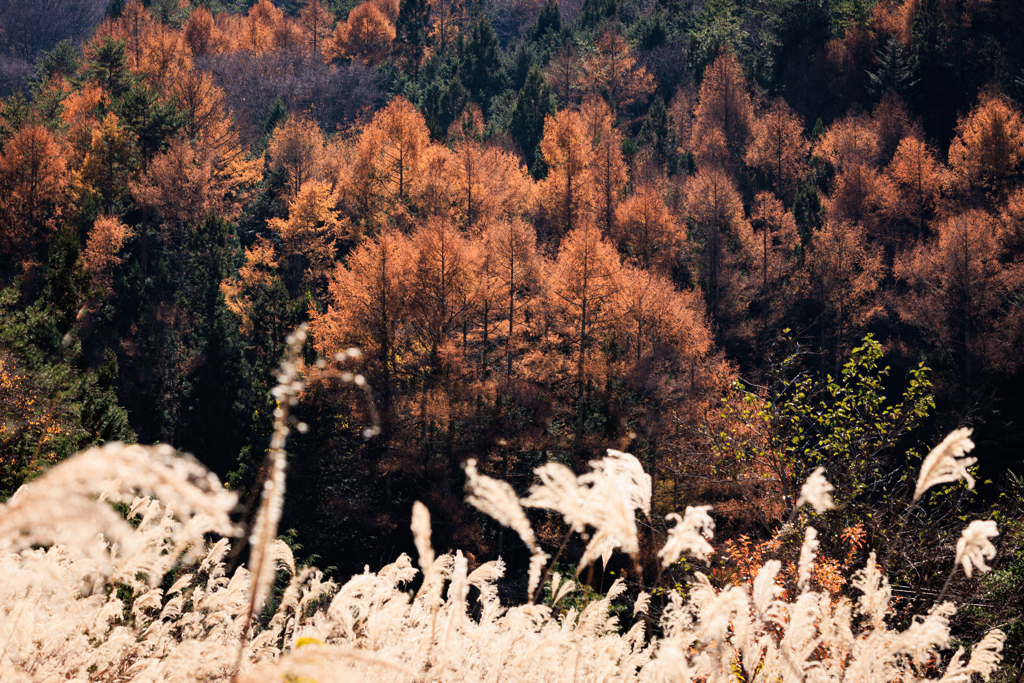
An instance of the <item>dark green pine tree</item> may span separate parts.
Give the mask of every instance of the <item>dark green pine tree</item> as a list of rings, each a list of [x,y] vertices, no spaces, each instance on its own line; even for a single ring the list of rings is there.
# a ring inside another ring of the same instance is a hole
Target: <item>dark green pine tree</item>
[[[95,54],[94,58],[89,65],[89,73],[91,77],[107,89],[114,98],[119,98],[132,87],[135,80],[128,69],[125,50],[125,42],[106,37],[101,43]]]
[[[801,239],[802,245],[807,246],[814,232],[820,228],[822,223],[822,207],[813,172],[799,184],[795,196],[792,211]]]
[[[35,66],[37,79],[41,82],[54,78],[72,78],[80,69],[82,62],[82,55],[70,40],[62,40],[53,49],[45,53]]]
[[[263,435],[253,433],[253,417],[261,410],[268,411],[270,372],[257,378],[246,355],[245,342],[240,333],[237,320],[227,308],[220,287],[222,280],[236,270],[235,260],[241,251],[231,226],[211,212],[203,222],[189,229],[185,257],[187,264],[186,295],[181,298],[196,322],[195,337],[199,360],[185,381],[191,388],[188,401],[183,406],[179,430],[180,446],[192,452],[222,477],[233,468],[242,449]]]
[[[909,90],[916,86],[910,66],[903,53],[902,43],[895,37],[890,37],[886,43],[876,54],[877,70],[869,73],[871,95],[877,99],[890,89],[896,92],[900,97],[905,98]]]
[[[461,113],[470,100],[470,92],[463,84],[457,72],[447,80],[439,78],[434,80],[423,90],[420,108],[423,113],[432,137],[436,140],[444,140],[451,125]]]
[[[533,42],[544,40],[552,40],[561,33],[562,27],[559,5],[555,0],[546,0],[540,11],[537,21],[531,28],[529,32],[529,40]]]
[[[75,230],[61,230],[49,250],[47,279],[41,300],[45,302],[59,335],[65,335],[75,327],[82,308],[90,293],[91,277],[81,258],[78,236]]]
[[[120,98],[113,103],[113,109],[125,126],[138,137],[138,149],[145,159],[166,147],[166,141],[175,135],[185,123],[186,116],[178,110],[173,101],[161,100],[156,90],[147,85],[140,83],[131,88]]]
[[[523,87],[519,92],[511,117],[509,132],[518,143],[526,158],[527,164],[535,178],[542,177],[546,172],[539,151],[539,145],[542,138],[545,117],[555,113],[555,104],[550,87],[546,83],[539,67],[535,63],[530,69]]]
[[[491,99],[504,89],[505,75],[502,67],[500,46],[490,24],[484,14],[480,14],[466,46],[465,75],[465,84],[474,100],[481,104],[485,111],[489,110]]]
[[[411,74],[416,72],[423,58],[429,39],[430,8],[428,0],[400,0],[398,16],[396,20],[395,30],[396,34],[393,44],[393,54],[400,61],[405,72]]]
[[[639,137],[641,142],[655,150],[661,156],[664,161],[668,162],[675,156],[671,136],[670,118],[663,98],[660,91],[653,100],[648,110],[648,114],[640,131]]]
[[[531,67],[539,60],[536,47],[533,43],[524,40],[517,42],[506,51],[504,71],[508,80],[508,87],[517,92],[523,87]]]
[[[426,84],[419,93],[419,108],[425,117],[432,137],[436,140],[445,140],[449,126],[456,120],[471,99],[471,93],[464,83],[466,75],[467,63],[466,58],[467,44],[460,35],[453,48],[442,54],[436,52],[423,63],[418,74],[420,82]]]

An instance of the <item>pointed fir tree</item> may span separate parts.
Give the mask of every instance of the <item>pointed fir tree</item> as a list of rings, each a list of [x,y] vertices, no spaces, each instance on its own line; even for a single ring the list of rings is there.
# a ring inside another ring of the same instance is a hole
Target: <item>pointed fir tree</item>
[[[128,69],[125,43],[106,36],[96,50],[94,58],[89,66],[90,76],[108,91],[117,99],[132,87],[134,79]]]
[[[430,6],[427,0],[401,0],[399,4],[399,11],[395,24],[395,38],[393,44],[394,55],[404,64],[404,68],[407,73],[414,73],[418,68],[423,58],[429,39]]]
[[[482,13],[476,23],[466,47],[465,82],[473,98],[487,110],[493,97],[503,89],[505,79],[501,61],[501,53],[500,46],[489,22]]]
[[[532,26],[529,32],[529,39],[532,43],[547,38],[556,36],[562,31],[562,25],[559,6],[555,0],[546,0],[542,7],[536,23]]]
[[[878,99],[887,91],[891,89],[902,97],[906,96],[907,92],[916,86],[910,67],[903,53],[902,43],[894,36],[889,38],[884,47],[876,53],[877,70],[869,73],[871,94]]]
[[[546,83],[538,66],[534,64],[530,69],[525,84],[519,92],[511,118],[509,132],[521,147],[531,172],[536,178],[544,175],[543,162],[537,152],[543,133],[545,117],[555,113],[555,106],[550,87]]]
[[[640,138],[643,143],[651,147],[661,155],[664,160],[668,161],[673,157],[670,136],[671,127],[668,112],[661,93],[657,93],[648,110],[648,114],[640,131]]]

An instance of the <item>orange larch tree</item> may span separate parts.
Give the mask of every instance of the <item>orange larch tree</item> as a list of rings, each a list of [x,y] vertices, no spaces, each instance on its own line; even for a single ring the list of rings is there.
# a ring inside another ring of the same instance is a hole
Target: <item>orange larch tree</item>
[[[806,259],[806,275],[812,300],[819,310],[819,342],[822,353],[821,370],[826,371],[826,358],[830,353],[835,362],[836,376],[850,340],[859,339],[865,325],[882,310],[876,293],[882,273],[882,256],[869,246],[863,227],[855,224],[841,222],[830,217],[822,228],[813,235]]]
[[[326,358],[350,346],[360,347],[367,356],[370,378],[380,400],[382,416],[387,419],[394,397],[394,379],[399,371],[399,356],[407,345],[408,319],[411,304],[407,274],[411,271],[413,257],[409,239],[397,230],[386,228],[374,236],[367,238],[350,254],[345,264],[337,264],[329,283],[329,303],[323,315],[312,311],[310,324],[316,350]]]
[[[746,294],[741,272],[746,258],[744,246],[751,242],[749,235],[750,227],[745,218],[739,193],[728,175],[721,169],[700,170],[685,185],[684,193],[690,228],[690,247],[694,255],[692,267],[693,279],[704,291],[708,318],[720,339],[728,329],[732,335],[744,335],[742,323]]]
[[[790,199],[797,183],[805,174],[809,148],[800,119],[784,100],[777,98],[754,120],[752,140],[746,154],[746,164],[766,173],[771,180],[776,194],[780,198]]]
[[[429,132],[422,114],[404,98],[399,96],[393,99],[385,108],[378,112],[360,136],[357,157],[356,174],[363,176],[375,188],[378,194],[392,201],[403,201],[407,198],[416,175],[420,172],[423,153],[429,143]]]
[[[207,8],[201,6],[193,9],[183,28],[183,36],[194,57],[199,58],[213,54],[218,50],[219,34],[213,15]]]
[[[766,357],[770,325],[781,317],[785,307],[778,304],[782,296],[781,285],[793,276],[799,264],[798,251],[800,247],[800,236],[792,213],[787,211],[781,201],[770,193],[759,193],[755,199],[751,219],[753,229],[752,242],[747,248],[752,257],[751,263],[758,272],[754,273],[760,290],[758,296],[762,322],[761,339],[762,357]]]
[[[165,92],[178,74],[193,68],[191,49],[180,31],[166,25],[158,23],[149,32],[143,50],[142,62],[139,66],[139,72],[146,82],[161,92]]]
[[[585,88],[584,68],[578,52],[572,44],[567,43],[554,52],[544,72],[545,77],[560,105],[564,108],[572,107],[579,99],[580,94]]]
[[[948,171],[938,160],[934,151],[918,136],[907,136],[900,142],[887,172],[899,191],[896,201],[896,205],[889,208],[889,213],[893,215],[901,215],[911,221],[916,229],[916,236],[920,238],[924,229],[925,216],[935,209],[943,187],[948,183]]]
[[[275,246],[271,241],[259,236],[252,246],[245,249],[245,263],[239,270],[237,278],[228,278],[221,282],[220,289],[225,298],[226,307],[239,318],[241,331],[244,335],[249,336],[253,330],[254,305],[253,294],[261,289],[268,289],[280,282],[277,272],[278,265]]]
[[[459,175],[459,159],[455,152],[443,145],[428,144],[424,152],[422,162],[422,173],[418,176],[413,193],[416,205],[423,216],[435,216],[449,222],[454,221],[459,203],[460,180]]]
[[[677,292],[668,278],[644,269],[626,267],[621,274],[616,300],[616,312],[614,323],[621,351],[631,360],[639,362],[646,356],[659,356],[676,355],[679,368],[692,367],[711,351],[713,344],[710,331],[705,323],[699,294],[693,291]]]
[[[335,16],[325,8],[320,0],[306,0],[300,12],[299,23],[303,31],[307,46],[315,56],[324,56],[326,44],[334,33],[335,29]]]
[[[949,147],[949,162],[953,171],[968,185],[992,194],[996,200],[1002,199],[1008,189],[1010,180],[1016,176],[1024,159],[1024,122],[1019,111],[1004,98],[992,92],[982,93],[979,102],[969,114],[960,118],[957,125],[957,134]]]
[[[213,176],[230,199],[229,205],[232,212],[238,209],[245,196],[245,188],[260,177],[262,165],[262,159],[249,159],[248,151],[242,144],[232,118],[225,103],[224,92],[214,84],[211,76],[201,69],[193,68],[177,75],[171,86],[171,92],[185,118],[182,133],[193,143],[199,156],[210,160]]]
[[[275,170],[283,170],[287,176],[287,185],[289,196],[294,199],[302,187],[311,180],[319,179],[325,159],[325,141],[319,125],[312,120],[292,114],[284,124],[276,127],[270,141],[267,152],[270,162],[270,167]]]
[[[138,74],[142,68],[145,47],[150,32],[158,22],[154,18],[140,0],[128,0],[123,7],[121,16],[116,19],[110,29],[109,34],[113,39],[126,41],[125,52],[129,69]]]
[[[282,10],[278,8],[269,0],[258,0],[250,9],[247,16],[240,26],[241,30],[237,38],[238,49],[255,54],[266,53],[289,47],[301,45],[302,41],[300,30],[284,17]]]
[[[919,123],[914,123],[905,104],[894,91],[888,90],[872,112],[872,118],[878,138],[880,162],[887,163],[891,161],[901,141],[908,136],[923,138],[923,133]]]
[[[896,260],[894,274],[906,283],[910,291],[895,300],[895,306],[903,320],[921,329],[946,360],[958,378],[965,415],[986,390],[986,373],[999,370],[1011,372],[1020,365],[1021,318],[1021,294],[1024,290],[1024,264],[1008,257],[1005,247],[1013,235],[989,214],[974,209],[936,222],[934,240],[920,245]]]
[[[887,242],[899,241],[899,236],[895,231],[889,216],[887,209],[897,204],[898,192],[888,176],[868,164],[856,164],[846,168],[838,173],[833,183],[833,191],[824,201],[826,212],[836,220],[857,223],[866,228],[871,236]]]
[[[338,23],[335,29],[333,43],[325,47],[325,53],[328,58],[338,57],[355,59],[370,65],[375,65],[388,56],[396,34],[394,25],[374,3],[367,1],[356,6],[349,14],[347,21]]]
[[[729,167],[733,158],[742,157],[753,127],[753,106],[739,62],[731,52],[722,52],[706,70],[699,92],[690,141],[690,148],[694,152],[701,167],[713,166],[719,163]],[[719,157],[723,154],[727,155],[725,159]]]
[[[412,306],[409,316],[414,334],[426,352],[426,360],[430,366],[437,367],[441,350],[447,345],[454,344],[454,331],[461,329],[472,311],[472,299],[476,284],[474,280],[475,268],[468,242],[456,228],[443,219],[432,218],[419,225],[411,237],[413,260],[407,276]]]
[[[440,54],[444,54],[448,48],[458,36],[459,31],[466,19],[466,9],[462,0],[427,0],[430,6],[431,36]]]
[[[287,260],[286,270],[289,274],[293,291],[297,291],[300,281],[318,288],[333,269],[337,240],[347,232],[346,223],[340,219],[336,207],[336,199],[327,184],[317,181],[307,181],[289,204],[288,219],[272,218],[266,225],[281,236],[284,246],[283,258]]]
[[[622,150],[622,135],[615,126],[613,113],[605,101],[597,98],[588,98],[579,112],[584,120],[593,150],[591,160],[591,176],[594,188],[593,197],[593,206],[595,218],[606,234],[611,236],[614,226],[616,209],[629,178]]]
[[[63,147],[44,126],[37,124],[26,124],[6,143],[0,156],[0,215],[2,219],[3,251],[12,264],[24,258],[32,258],[31,249],[49,244],[67,207],[67,190],[69,179]]]
[[[648,183],[642,185],[618,207],[615,214],[614,229],[610,234],[622,252],[633,262],[644,269],[654,271],[669,277],[673,268],[678,262],[681,248],[684,241],[684,233],[666,205],[661,191],[657,186]]]
[[[676,152],[692,151],[691,143],[693,138],[692,134],[694,123],[694,112],[697,100],[697,94],[693,86],[689,84],[682,84],[670,101],[668,107],[668,114],[671,122],[675,140],[679,146]]]
[[[633,55],[629,44],[614,24],[608,24],[595,42],[595,52],[584,64],[588,90],[606,97],[613,111],[618,115],[628,106],[636,102],[646,101],[647,96],[655,90],[654,78]]]
[[[547,281],[551,304],[561,317],[566,335],[576,350],[577,415],[576,420],[576,453],[573,464],[579,470],[579,452],[584,434],[585,400],[589,389],[588,374],[589,355],[597,352],[596,334],[609,328],[615,317],[615,298],[619,290],[621,265],[614,246],[603,237],[599,229],[591,223],[584,223],[567,234],[563,239],[553,271]]]
[[[593,145],[587,134],[586,122],[579,113],[569,110],[564,110],[545,119],[543,136],[540,146],[544,160],[549,168],[547,177],[540,185],[540,200],[555,235],[564,235],[589,222],[593,205],[594,185],[591,170],[593,159]]]
[[[865,115],[849,115],[831,125],[815,145],[814,153],[830,162],[838,173],[858,165],[865,165],[872,168],[876,167],[880,152],[880,143],[877,130],[870,118]]]
[[[82,258],[92,277],[92,283],[109,295],[111,291],[112,270],[121,262],[118,256],[125,242],[132,234],[132,229],[113,216],[102,215],[97,217],[92,228],[89,232],[84,250],[82,252]]]
[[[529,224],[520,220],[507,220],[490,224],[483,234],[483,250],[488,255],[490,275],[495,281],[495,289],[500,290],[507,327],[505,341],[506,381],[510,382],[513,376],[513,366],[515,357],[522,352],[523,342],[517,331],[521,326],[521,312],[535,293],[539,280],[537,271],[538,263],[535,232]]]
[[[186,226],[197,223],[211,210],[225,215],[227,189],[214,177],[211,159],[205,157],[186,139],[179,138],[172,141],[167,150],[155,156],[146,170],[137,181],[132,181],[129,185],[133,197],[140,206],[157,212],[165,228],[163,235],[165,240],[177,241],[181,237]]]

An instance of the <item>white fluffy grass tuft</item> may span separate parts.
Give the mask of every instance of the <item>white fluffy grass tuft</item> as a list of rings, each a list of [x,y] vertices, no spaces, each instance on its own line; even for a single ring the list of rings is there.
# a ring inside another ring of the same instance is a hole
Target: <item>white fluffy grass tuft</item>
[[[852,580],[861,595],[855,605],[811,590],[801,561],[802,593],[786,602],[776,581],[781,563],[769,560],[751,584],[717,589],[700,572],[684,597],[671,591],[655,637],[640,619],[624,633],[612,604],[626,589],[620,578],[601,599],[556,618],[549,606],[500,604],[495,584],[506,570],[500,559],[471,570],[461,552],[432,558],[426,509],[416,508],[413,524],[425,582],[415,596],[408,588],[419,574],[408,555],[374,573],[367,570],[339,587],[309,567],[296,573],[289,548],[275,539],[262,546],[263,558],[275,570],[293,574],[272,615],[252,629],[253,574],[241,567],[228,576],[223,560],[236,530],[227,519],[235,498],[199,465],[164,448],[113,445],[79,454],[22,490],[0,509],[0,676],[0,681],[241,681],[394,682],[601,681],[646,683],[716,681],[938,681],[938,651],[948,647],[951,603],[941,603],[900,632],[888,628],[891,591],[873,556]],[[572,482],[548,466],[572,500],[561,501],[548,480],[532,493],[527,504],[548,507],[583,525],[583,530],[629,554],[636,510],[649,509],[650,488],[627,454],[614,454]],[[968,662],[958,650],[941,680],[968,682],[975,673],[986,679],[999,668],[1005,635],[994,629],[976,645]],[[475,473],[469,494],[528,537],[526,516],[508,485]],[[710,528],[707,508],[693,508],[676,525],[698,534]],[[964,554],[988,559],[989,529],[979,527]],[[552,574],[553,602],[564,600],[576,583]],[[129,502],[136,529],[126,523],[107,501]],[[634,617],[650,612],[651,598],[646,592],[635,599]],[[598,495],[611,496],[608,514],[597,514]],[[808,527],[804,549],[812,557],[815,533]],[[471,617],[468,598],[472,586],[480,597]],[[241,642],[240,667],[233,664]]]

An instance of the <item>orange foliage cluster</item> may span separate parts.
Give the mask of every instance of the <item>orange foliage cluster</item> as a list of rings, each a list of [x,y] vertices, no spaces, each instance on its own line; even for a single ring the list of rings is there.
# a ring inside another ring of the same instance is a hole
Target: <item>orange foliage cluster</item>
[[[721,566],[715,568],[713,573],[722,584],[735,584],[741,581],[752,581],[766,562],[772,559],[783,559],[783,568],[775,580],[784,590],[783,599],[791,599],[798,594],[798,570],[795,558],[799,553],[802,540],[790,525],[782,527],[770,540],[758,542],[746,535],[725,542]],[[833,604],[843,597],[848,577],[855,566],[862,560],[860,551],[865,547],[867,533],[862,525],[856,524],[842,530],[833,550],[839,553],[839,557],[830,557],[824,552],[816,555],[811,570],[811,584],[814,590],[822,591],[831,597]]]
[[[258,226],[238,271],[220,283],[227,305],[251,335],[261,294],[280,288],[309,311],[315,346],[327,357],[351,345],[363,348],[390,414],[419,414],[421,424],[451,422],[475,409],[468,397],[555,394],[577,414],[542,427],[582,451],[588,397],[607,386],[637,390],[670,417],[660,436],[706,415],[709,398],[730,387],[735,369],[723,360],[721,347],[761,356],[800,306],[823,355],[837,362],[872,322],[889,313],[919,330],[957,371],[967,397],[981,391],[983,373],[1017,368],[1024,323],[1020,295],[1024,282],[1024,192],[1016,189],[1024,161],[1024,119],[1012,102],[990,91],[958,123],[946,163],[893,92],[873,108],[838,118],[812,142],[790,104],[754,94],[735,55],[725,49],[707,68],[701,83],[680,88],[668,105],[668,132],[694,172],[669,174],[647,150],[627,161],[625,133],[640,127],[629,118],[655,90],[654,78],[614,24],[597,35],[589,53],[567,44],[556,51],[545,72],[562,108],[545,119],[539,148],[546,176],[534,181],[507,139],[486,136],[480,107],[471,104],[442,139],[433,139],[423,114],[401,95],[348,130],[324,132],[307,112],[291,114],[267,133],[266,148],[250,149],[240,136],[225,93],[205,67],[217,55],[259,56],[287,49],[328,62],[340,57],[376,66],[391,54],[398,12],[396,0],[365,0],[339,24],[320,0],[305,1],[297,18],[289,18],[269,0],[260,0],[244,15],[195,8],[180,30],[159,22],[139,0],[128,0],[120,17],[106,19],[83,50],[92,61],[114,40],[123,41],[128,70],[156,101],[181,115],[180,133],[147,143],[137,123],[115,106],[114,78],[84,70],[80,78],[47,82],[45,94],[60,103],[57,125],[28,122],[3,139],[0,154],[0,235],[8,272],[40,262],[60,224],[83,219],[84,262],[107,295],[121,250],[138,242],[143,270],[152,231],[164,250],[177,246],[211,213],[238,220],[260,180],[284,179],[279,206]],[[880,35],[906,36],[911,3],[878,2],[871,29],[852,21],[826,51],[851,79]],[[463,2],[431,0],[432,32],[438,49],[461,38]],[[806,191],[822,192],[822,221],[797,225],[792,205]],[[755,494],[767,518],[782,514],[767,502],[779,493],[766,483]],[[767,480],[789,477],[760,462],[751,471]],[[87,197],[101,216],[93,222],[83,209]],[[880,293],[886,282],[901,290],[898,299]],[[660,419],[634,413],[621,420]]]

